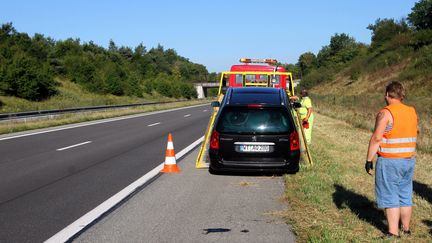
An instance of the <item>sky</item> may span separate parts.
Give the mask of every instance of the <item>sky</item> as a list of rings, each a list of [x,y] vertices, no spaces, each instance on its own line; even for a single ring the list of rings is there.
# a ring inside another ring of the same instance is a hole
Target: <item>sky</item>
[[[283,63],[296,63],[302,53],[310,51],[316,54],[323,46],[328,45],[331,37],[337,33],[345,33],[366,44],[370,43],[371,31],[365,28],[370,24],[374,24],[377,18],[388,18],[401,19],[409,14],[416,0],[278,0],[271,1],[257,0],[133,0],[40,0],[36,1],[24,0],[0,0],[0,24],[11,22],[18,32],[26,32],[32,37],[36,32],[60,41],[69,38],[78,38],[83,42],[92,41],[100,46],[107,47],[111,38],[119,46],[135,47],[142,42],[148,50],[160,44],[166,49],[172,48],[180,55],[193,62],[205,65],[209,72],[217,72],[226,71],[242,57],[257,58],[274,58]]]

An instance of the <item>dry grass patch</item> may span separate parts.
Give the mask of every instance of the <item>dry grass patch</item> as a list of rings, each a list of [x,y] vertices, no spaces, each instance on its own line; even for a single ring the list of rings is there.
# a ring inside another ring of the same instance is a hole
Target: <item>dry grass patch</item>
[[[289,206],[285,216],[298,236],[299,242],[374,242],[386,229],[384,212],[375,206],[374,185],[374,177],[367,174],[364,170],[364,161],[366,156],[367,146],[371,133],[363,129],[356,128],[342,121],[317,114],[316,119],[311,149],[314,160],[314,167],[302,167],[299,173],[285,177],[286,185],[286,196]],[[432,214],[432,163],[432,156],[428,154],[419,154],[414,179],[414,212],[412,224],[413,236],[403,238],[403,242],[432,242],[432,228],[431,224]]]
[[[251,182],[243,181],[239,183],[241,187],[242,185],[242,187],[251,186],[255,184],[256,183]]]
[[[315,110],[319,111],[321,114],[344,121],[351,124],[356,127],[372,131],[375,121],[376,115],[381,108],[385,106],[383,95],[371,94],[370,95],[356,96],[339,96],[335,95],[325,96],[316,95],[313,99]],[[405,101],[410,105],[415,106],[419,119],[420,135],[418,138],[418,150],[425,152],[432,153],[432,126],[429,124],[432,124],[432,97],[416,96],[411,96]]]

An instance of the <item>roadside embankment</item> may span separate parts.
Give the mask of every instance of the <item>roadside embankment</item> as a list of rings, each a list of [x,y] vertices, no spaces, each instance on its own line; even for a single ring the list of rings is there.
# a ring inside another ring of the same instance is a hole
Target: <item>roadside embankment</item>
[[[354,126],[342,120],[338,120],[321,114],[316,114],[311,148],[315,166],[308,168],[302,168],[298,174],[285,176],[286,186],[285,196],[290,205],[285,215],[288,223],[292,224],[299,242],[372,242],[386,230],[385,217],[384,212],[376,207],[374,191],[374,177],[365,173],[364,166],[368,144],[371,132]],[[432,154],[419,152],[414,177],[414,211],[412,223],[413,236],[402,238],[403,242],[432,242],[432,176]]]

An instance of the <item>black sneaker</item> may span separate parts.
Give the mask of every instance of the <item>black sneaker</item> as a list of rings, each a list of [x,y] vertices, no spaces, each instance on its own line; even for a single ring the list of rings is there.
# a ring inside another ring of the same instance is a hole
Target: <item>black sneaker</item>
[[[388,240],[399,239],[400,237],[401,236],[397,235],[387,232],[389,233],[387,233],[380,238],[380,239],[384,240]]]

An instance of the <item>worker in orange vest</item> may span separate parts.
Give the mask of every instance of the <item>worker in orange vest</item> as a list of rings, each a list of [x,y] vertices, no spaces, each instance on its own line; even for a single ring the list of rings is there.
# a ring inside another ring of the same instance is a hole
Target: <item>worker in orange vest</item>
[[[376,162],[375,183],[375,192],[378,207],[385,209],[388,226],[388,232],[383,237],[384,239],[399,238],[399,221],[402,227],[401,232],[405,234],[410,234],[410,223],[412,211],[413,175],[416,158],[415,156],[418,127],[417,115],[415,109],[402,103],[405,96],[405,90],[401,83],[397,82],[392,82],[386,86],[385,95],[386,106],[377,114],[374,131],[370,139],[365,166],[366,172],[372,175],[373,164],[373,160],[376,154],[379,155]]]

